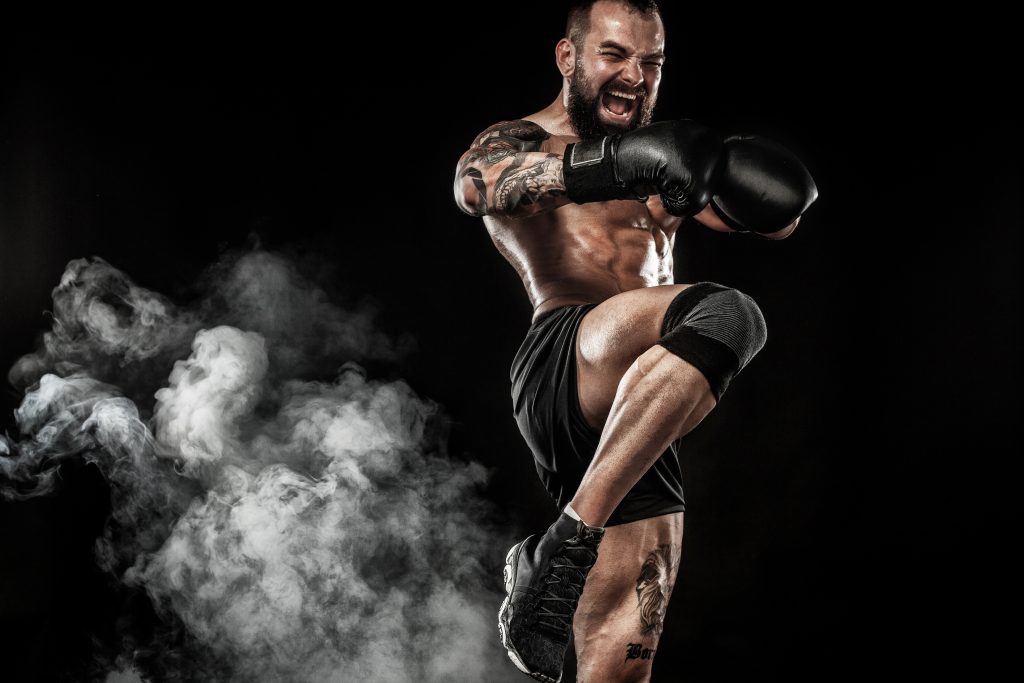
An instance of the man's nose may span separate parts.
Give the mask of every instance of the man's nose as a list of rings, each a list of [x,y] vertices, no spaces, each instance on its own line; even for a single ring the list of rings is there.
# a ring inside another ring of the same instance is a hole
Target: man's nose
[[[625,61],[622,72],[622,79],[631,86],[639,85],[643,80],[643,73],[638,59],[628,58]]]

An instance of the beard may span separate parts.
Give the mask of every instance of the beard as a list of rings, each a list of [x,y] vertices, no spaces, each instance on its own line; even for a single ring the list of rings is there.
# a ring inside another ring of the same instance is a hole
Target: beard
[[[581,60],[577,60],[576,67],[569,84],[567,110],[570,124],[577,136],[583,139],[602,137],[609,134],[626,132],[649,124],[652,118],[656,97],[649,97],[643,88],[629,87],[611,81],[596,92],[591,80],[585,70]],[[628,123],[622,126],[602,121],[599,116],[602,95],[610,90],[618,90],[635,94],[637,98],[635,105],[636,111]]]

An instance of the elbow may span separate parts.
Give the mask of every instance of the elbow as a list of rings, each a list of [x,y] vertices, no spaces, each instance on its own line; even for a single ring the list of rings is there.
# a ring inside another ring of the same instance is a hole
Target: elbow
[[[460,210],[470,216],[477,217],[481,217],[487,214],[486,210],[485,203],[481,194],[470,177],[464,175],[456,178],[454,185],[454,198],[456,203]]]
[[[780,240],[789,237],[795,230],[801,219],[803,214],[818,197],[818,191],[813,181],[807,173],[807,181],[806,185],[795,192],[796,198],[793,202],[793,205],[798,208],[797,214],[790,224],[783,228],[774,232],[763,234],[767,239]]]
[[[761,233],[761,236],[771,240],[781,240],[790,236],[795,230],[800,220],[799,216],[791,224],[780,230],[770,233]]]

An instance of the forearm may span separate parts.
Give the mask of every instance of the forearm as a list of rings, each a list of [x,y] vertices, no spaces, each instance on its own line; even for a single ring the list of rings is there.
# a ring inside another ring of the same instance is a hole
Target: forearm
[[[566,196],[562,155],[554,153],[562,151],[559,146],[550,144],[551,135],[540,126],[530,121],[522,119],[498,123],[483,132],[463,155],[457,166],[454,189],[455,199],[461,210],[473,216],[502,216],[522,218],[539,214],[569,203]]]
[[[764,233],[752,233],[748,231],[739,231],[725,224],[714,210],[710,204],[699,213],[692,217],[700,224],[714,231],[724,233],[733,233],[738,234],[742,232],[746,234],[753,234],[766,239],[773,240],[780,240],[790,236],[796,228],[800,220],[799,217],[794,221],[782,229],[774,232]]]
[[[569,202],[565,190],[562,159],[560,155],[544,152],[517,152],[496,160],[484,150],[471,150],[460,164],[455,191],[456,201],[464,212],[476,216],[496,215],[514,217],[528,217],[552,210]]]

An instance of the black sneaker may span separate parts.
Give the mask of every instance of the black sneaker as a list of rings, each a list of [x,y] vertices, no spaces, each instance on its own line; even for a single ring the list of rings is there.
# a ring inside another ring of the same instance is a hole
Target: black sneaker
[[[544,683],[560,683],[565,654],[572,634],[572,622],[587,575],[597,559],[598,546],[604,533],[602,527],[591,527],[562,512],[558,520],[542,535],[533,535],[512,547],[507,554],[504,575],[506,597],[499,611],[499,631],[502,643],[512,661],[521,671]]]

